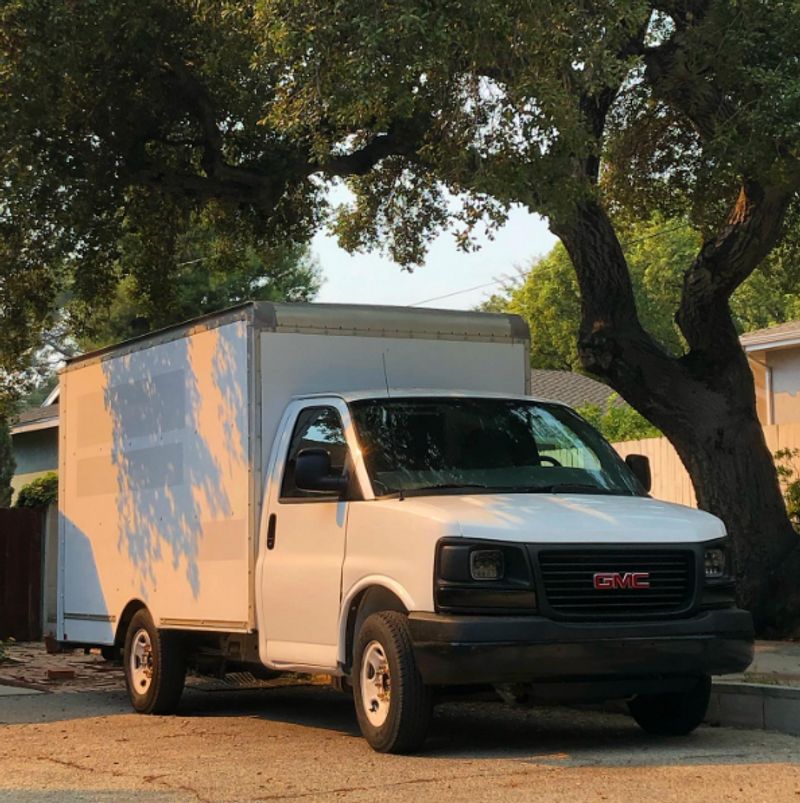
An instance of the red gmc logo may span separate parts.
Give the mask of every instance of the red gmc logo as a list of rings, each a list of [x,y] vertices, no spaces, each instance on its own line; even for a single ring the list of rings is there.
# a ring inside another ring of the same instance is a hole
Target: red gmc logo
[[[649,573],[645,572],[601,572],[593,574],[593,584],[595,589],[600,590],[627,589],[645,589],[650,588]]]

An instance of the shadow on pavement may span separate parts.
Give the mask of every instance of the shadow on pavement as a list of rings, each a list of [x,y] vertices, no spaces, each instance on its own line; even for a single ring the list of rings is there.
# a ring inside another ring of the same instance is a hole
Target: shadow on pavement
[[[772,744],[761,757],[741,748],[742,740],[753,737],[732,729],[703,727],[690,736],[669,739],[647,736],[626,716],[595,711],[553,707],[514,710],[496,702],[448,702],[437,707],[424,753],[415,760],[498,758],[558,766],[644,766],[679,762],[683,764],[727,763],[738,764],[800,763],[797,739],[779,734],[762,734]],[[177,716],[198,722],[207,718],[247,718],[333,732],[353,739],[355,749],[369,750],[360,737],[351,699],[326,687],[311,685],[252,691],[204,692],[190,689],[185,693]],[[89,692],[0,699],[0,724],[42,723],[96,717],[133,716],[124,692]]]

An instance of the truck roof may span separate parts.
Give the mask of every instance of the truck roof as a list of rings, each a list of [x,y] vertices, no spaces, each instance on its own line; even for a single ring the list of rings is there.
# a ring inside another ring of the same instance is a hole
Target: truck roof
[[[164,328],[69,359],[65,371],[75,365],[99,359],[110,354],[118,355],[135,351],[239,320],[247,320],[259,330],[266,331],[340,335],[364,335],[380,337],[398,337],[486,342],[528,342],[530,338],[529,327],[522,317],[512,314],[376,305],[307,303],[284,303],[261,301],[249,301],[238,305]]]
[[[382,388],[300,394],[294,397],[295,401],[320,398],[339,398],[348,403],[370,399],[401,398],[424,398],[428,397],[451,398],[472,398],[505,399],[524,401],[544,402],[566,406],[563,402],[532,395],[447,388],[438,389],[434,388],[397,388],[391,387],[388,389]]]

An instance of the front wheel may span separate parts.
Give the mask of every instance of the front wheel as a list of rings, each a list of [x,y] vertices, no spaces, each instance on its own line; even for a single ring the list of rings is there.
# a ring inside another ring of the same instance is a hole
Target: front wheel
[[[186,668],[185,654],[178,633],[157,629],[148,611],[143,608],[133,616],[126,634],[124,654],[125,680],[132,706],[137,712],[149,714],[170,714],[176,709],[184,687]]]
[[[353,679],[355,708],[360,729],[369,744],[378,752],[406,753],[419,749],[425,740],[432,712],[432,697],[430,689],[424,685],[416,664],[406,617],[398,612],[386,611],[370,615],[363,624],[358,634],[355,647]]]
[[[628,702],[629,711],[639,726],[648,733],[656,735],[676,736],[689,734],[699,726],[705,717],[710,699],[711,683],[710,677],[705,676],[698,679],[694,686],[685,691],[656,694],[639,695]]]

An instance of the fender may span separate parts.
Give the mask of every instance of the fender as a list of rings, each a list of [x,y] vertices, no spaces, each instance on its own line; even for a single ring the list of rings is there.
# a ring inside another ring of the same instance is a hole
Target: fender
[[[390,577],[381,575],[369,575],[362,578],[350,588],[344,596],[340,607],[339,620],[338,655],[338,660],[340,664],[346,663],[347,623],[348,615],[352,602],[358,594],[370,587],[377,586],[385,588],[399,598],[408,611],[418,610],[418,606],[405,588],[399,583]]]

